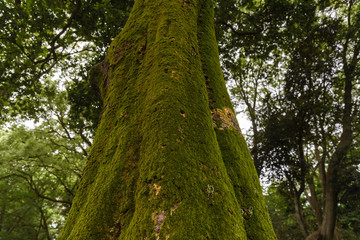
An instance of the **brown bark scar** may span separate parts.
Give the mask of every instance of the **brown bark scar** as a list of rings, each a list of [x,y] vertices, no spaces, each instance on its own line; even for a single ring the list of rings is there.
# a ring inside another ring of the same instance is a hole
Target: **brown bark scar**
[[[181,203],[182,202],[178,202],[171,208],[170,215],[172,215]]]
[[[164,221],[166,217],[167,211],[165,210],[163,211],[158,214],[157,214],[156,210],[152,215],[152,218],[155,224],[155,235],[158,236],[159,236],[160,231]]]
[[[215,109],[211,111],[213,127],[214,127],[220,130],[229,129],[233,129],[237,131],[241,136],[242,134],[239,124],[233,111],[229,108],[225,108],[223,109]]]

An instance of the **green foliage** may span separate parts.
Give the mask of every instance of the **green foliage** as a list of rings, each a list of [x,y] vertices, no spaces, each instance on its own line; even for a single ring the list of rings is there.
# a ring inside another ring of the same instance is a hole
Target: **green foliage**
[[[359,105],[359,51],[360,47],[359,36],[359,1],[340,2],[320,1],[266,1],[254,3],[246,0],[242,9],[237,1],[223,1],[218,4],[219,13],[217,17],[220,45],[225,73],[231,87],[231,92],[239,105],[245,108],[252,125],[252,131],[250,137],[252,141],[251,148],[255,163],[259,172],[277,182],[286,182],[286,190],[302,199],[306,190],[308,195],[316,198],[321,202],[325,188],[321,184],[324,180],[322,169],[326,170],[340,143],[344,143],[346,127],[342,129],[344,122],[352,121],[354,135],[359,133],[359,117],[357,109]],[[339,170],[335,191],[345,191],[351,184],[350,178],[342,181],[343,171],[351,171],[358,172],[356,160],[349,161],[342,157],[341,163],[335,167]],[[315,218],[312,212],[305,204],[309,199],[303,202],[304,215],[311,231]],[[352,107],[351,120],[347,120],[345,112]],[[346,90],[344,85],[350,86],[352,82],[353,91]],[[351,104],[345,100],[351,98]]]
[[[128,16],[133,1],[80,0],[74,1],[60,0],[56,1],[40,0],[24,0],[20,1],[0,1],[0,22],[5,23],[0,30],[0,109],[2,120],[19,115],[23,117],[35,117],[39,106],[38,96],[43,90],[42,85],[43,81],[54,72],[64,71],[68,73],[73,71],[75,75],[80,76],[81,61],[86,53],[86,62],[90,65],[104,57],[106,47],[110,44],[111,40],[121,29]],[[86,78],[86,73],[81,76]]]
[[[64,92],[59,92],[49,86],[47,98],[42,98],[42,107],[47,109],[47,114],[42,118],[43,122],[31,130],[21,125],[8,127],[0,132],[0,183],[1,187],[0,204],[1,211],[0,226],[0,239],[54,239],[58,234],[64,223],[65,217],[70,207],[84,164],[88,149],[82,137],[74,131],[79,129],[70,129],[66,115],[68,103]],[[84,136],[89,133],[83,132]]]
[[[299,228],[298,223],[296,219],[294,207],[291,196],[290,197],[287,190],[283,191],[283,187],[280,185],[276,185],[272,184],[268,189],[266,195],[265,193],[265,198],[269,211],[272,223],[273,223],[274,229],[279,240],[296,239],[304,239]]]
[[[31,130],[21,127],[14,127],[6,131],[2,131],[0,144],[1,152],[1,170],[0,175],[1,193],[0,202],[2,211],[1,214],[1,225],[0,238],[5,239],[35,239],[37,235],[40,239],[44,239],[50,236],[52,240],[58,233],[64,222],[64,216],[68,211],[75,192],[76,184],[80,176],[82,167],[84,162],[84,157],[82,153],[73,154],[77,151],[75,143],[57,136],[58,132],[52,132],[53,129],[47,128],[43,126]]]
[[[102,103],[99,96],[90,85],[90,81],[82,79],[83,80],[75,79],[68,85],[67,91],[68,97],[70,104],[70,108],[68,114],[69,120],[69,127],[72,129],[76,129],[92,133],[89,135],[94,136],[96,128],[100,119],[101,111],[102,107]]]
[[[314,5],[310,3],[300,4],[294,4],[289,1],[263,1],[257,2],[247,1],[245,6],[240,7],[238,1],[224,1],[224,3],[219,3],[219,11],[216,19],[218,33],[222,34],[218,38],[220,42],[220,50],[225,76],[230,86],[230,90],[234,98],[235,103],[239,106],[243,106],[249,117],[252,125],[252,133],[250,145],[251,151],[259,175],[264,167],[264,161],[258,156],[261,139],[260,132],[261,124],[261,117],[257,114],[264,111],[262,107],[270,93],[276,93],[280,91],[279,82],[283,80],[286,66],[289,56],[289,52],[294,46],[296,42],[292,42],[293,34],[298,31],[288,29],[294,25],[294,19],[301,21],[308,19],[313,11],[309,11]],[[223,15],[228,15],[223,11],[227,11],[231,14],[229,18],[223,17]],[[226,2],[230,5],[223,6]]]

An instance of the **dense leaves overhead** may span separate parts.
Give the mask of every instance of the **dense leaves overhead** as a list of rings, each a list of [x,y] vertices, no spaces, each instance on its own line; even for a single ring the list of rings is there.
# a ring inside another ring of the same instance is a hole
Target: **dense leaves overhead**
[[[19,113],[34,115],[38,105],[36,95],[43,90],[41,84],[44,78],[61,69],[65,71],[78,67],[81,55],[87,54],[87,65],[100,60],[104,55],[106,47],[110,44],[112,38],[118,34],[127,19],[133,1],[111,1],[107,0],[89,1],[46,0],[10,1],[6,0],[0,2],[0,22],[5,23],[0,30],[0,91],[1,95],[0,104],[1,117],[6,117],[10,112],[13,116]]]
[[[55,239],[64,222],[64,217],[69,210],[85,160],[85,156],[81,145],[82,140],[79,137],[70,139],[66,135],[59,122],[53,121],[47,122],[35,129],[31,130],[21,127],[15,127],[8,130],[0,132],[0,184],[1,188],[0,203],[1,218],[0,219],[0,239]]]

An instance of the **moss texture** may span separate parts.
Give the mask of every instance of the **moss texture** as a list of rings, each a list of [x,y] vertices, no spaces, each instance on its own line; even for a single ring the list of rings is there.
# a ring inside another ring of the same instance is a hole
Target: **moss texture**
[[[244,225],[248,239],[276,239],[265,202],[262,195],[262,191],[255,167],[249,151],[235,116],[233,107],[225,85],[219,62],[219,57],[214,28],[213,23],[213,9],[211,6],[211,1],[204,1],[199,20],[200,22],[199,41],[201,60],[209,97],[209,106],[211,110],[213,124],[224,163],[230,180],[240,207],[244,220]]]
[[[90,74],[93,86],[100,91],[104,104],[103,113],[79,188],[65,226],[58,239],[122,239],[126,240],[143,239],[232,239],[275,239],[261,192],[260,185],[248,150],[237,123],[221,73],[213,24],[213,8],[210,0],[137,0],[125,28],[114,40],[103,63],[96,65]]]

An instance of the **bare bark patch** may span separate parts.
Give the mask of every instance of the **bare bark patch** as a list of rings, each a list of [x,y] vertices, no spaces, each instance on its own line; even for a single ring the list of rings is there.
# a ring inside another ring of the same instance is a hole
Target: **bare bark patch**
[[[181,203],[181,202],[182,201],[178,202],[171,208],[170,215],[172,215]]]
[[[208,93],[209,94],[213,94],[214,93],[213,89],[207,86],[206,88]]]
[[[216,101],[212,99],[214,98],[209,98],[209,108],[212,109],[213,109],[216,102]]]
[[[107,75],[109,70],[109,62],[107,57],[105,57],[105,59],[101,62],[91,67],[89,73],[89,80],[91,84],[91,86],[96,92],[101,98],[105,97],[101,95],[103,90],[103,88],[105,88],[110,84],[110,80],[109,80]]]
[[[158,213],[155,211],[152,215],[152,220],[154,221],[155,225],[155,235],[158,236],[159,236],[160,231],[164,221],[166,217],[167,211],[165,210],[163,211],[159,213]]]
[[[220,130],[229,129],[233,129],[237,131],[240,135],[242,135],[241,130],[238,123],[235,115],[232,110],[228,108],[223,108],[225,109],[215,109],[211,111],[212,117],[213,126],[218,129]]]

